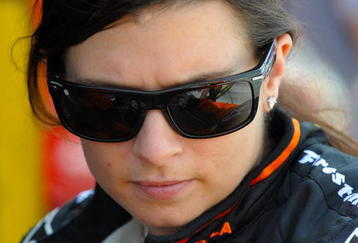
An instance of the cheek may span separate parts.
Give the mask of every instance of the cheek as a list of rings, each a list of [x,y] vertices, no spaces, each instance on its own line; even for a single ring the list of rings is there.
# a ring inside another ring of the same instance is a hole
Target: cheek
[[[222,190],[228,193],[236,188],[246,174],[255,166],[262,154],[263,132],[259,119],[241,130],[225,136],[201,141],[199,144],[193,145],[193,151],[196,151],[197,160],[199,164],[198,167],[208,182],[207,185],[218,190]]]
[[[96,179],[100,184],[112,184],[115,182],[120,180],[120,178],[125,178],[128,171],[126,164],[122,159],[127,157],[126,153],[127,150],[124,142],[121,146],[113,143],[98,143],[85,140],[81,141],[84,153],[89,169]]]

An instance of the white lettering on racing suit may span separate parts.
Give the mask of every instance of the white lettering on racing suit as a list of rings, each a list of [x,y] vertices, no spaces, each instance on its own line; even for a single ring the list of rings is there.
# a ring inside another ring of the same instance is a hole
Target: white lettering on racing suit
[[[339,186],[341,186],[341,188],[337,193],[338,196],[343,199],[344,202],[348,201],[351,205],[356,206],[358,205],[358,193],[355,193],[353,187],[346,183],[346,179],[345,175],[341,174],[336,168],[332,167],[330,167],[328,162],[318,154],[310,150],[304,150],[305,155],[298,161],[301,164],[310,164],[315,167],[322,167],[322,173],[326,174],[327,175],[331,175],[331,178],[332,182]]]

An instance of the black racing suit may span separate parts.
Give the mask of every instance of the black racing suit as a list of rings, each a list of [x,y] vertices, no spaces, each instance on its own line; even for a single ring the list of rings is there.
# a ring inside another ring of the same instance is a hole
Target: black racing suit
[[[237,243],[315,243],[323,242],[336,243],[358,243],[358,158],[347,155],[328,145],[324,133],[317,127],[309,123],[299,123],[280,110],[275,110],[272,119],[273,129],[278,138],[276,145],[257,167],[250,172],[232,194],[184,227],[175,235],[163,236],[147,235],[144,243],[159,243],[163,242],[184,243],[212,243],[216,242]],[[81,243],[101,242],[116,230],[122,228],[131,220],[131,216],[117,204],[97,185],[94,193],[83,194],[64,206],[51,212],[28,233],[23,242],[58,243],[76,242]]]

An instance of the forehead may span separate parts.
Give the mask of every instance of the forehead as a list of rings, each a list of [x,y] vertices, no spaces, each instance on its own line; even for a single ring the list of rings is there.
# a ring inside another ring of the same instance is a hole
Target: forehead
[[[120,20],[107,29],[97,33],[79,45],[69,48],[66,57],[66,68],[69,79],[76,80],[96,80],[122,86],[149,89],[158,89],[184,82],[192,77],[209,71],[218,72],[225,70],[234,72],[243,71],[252,67],[253,63],[253,52],[243,20],[235,10],[224,1],[195,1],[189,4],[166,7],[150,7],[134,15]]]

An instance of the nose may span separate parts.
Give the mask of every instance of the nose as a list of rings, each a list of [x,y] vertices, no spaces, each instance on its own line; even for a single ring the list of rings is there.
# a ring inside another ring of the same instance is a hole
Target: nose
[[[141,129],[137,135],[134,139],[133,149],[133,153],[139,158],[143,161],[150,163],[158,167],[164,166],[171,159],[176,156],[183,152],[183,147],[182,140],[179,134],[176,133],[165,118],[161,111],[157,110],[150,110],[147,114]]]

